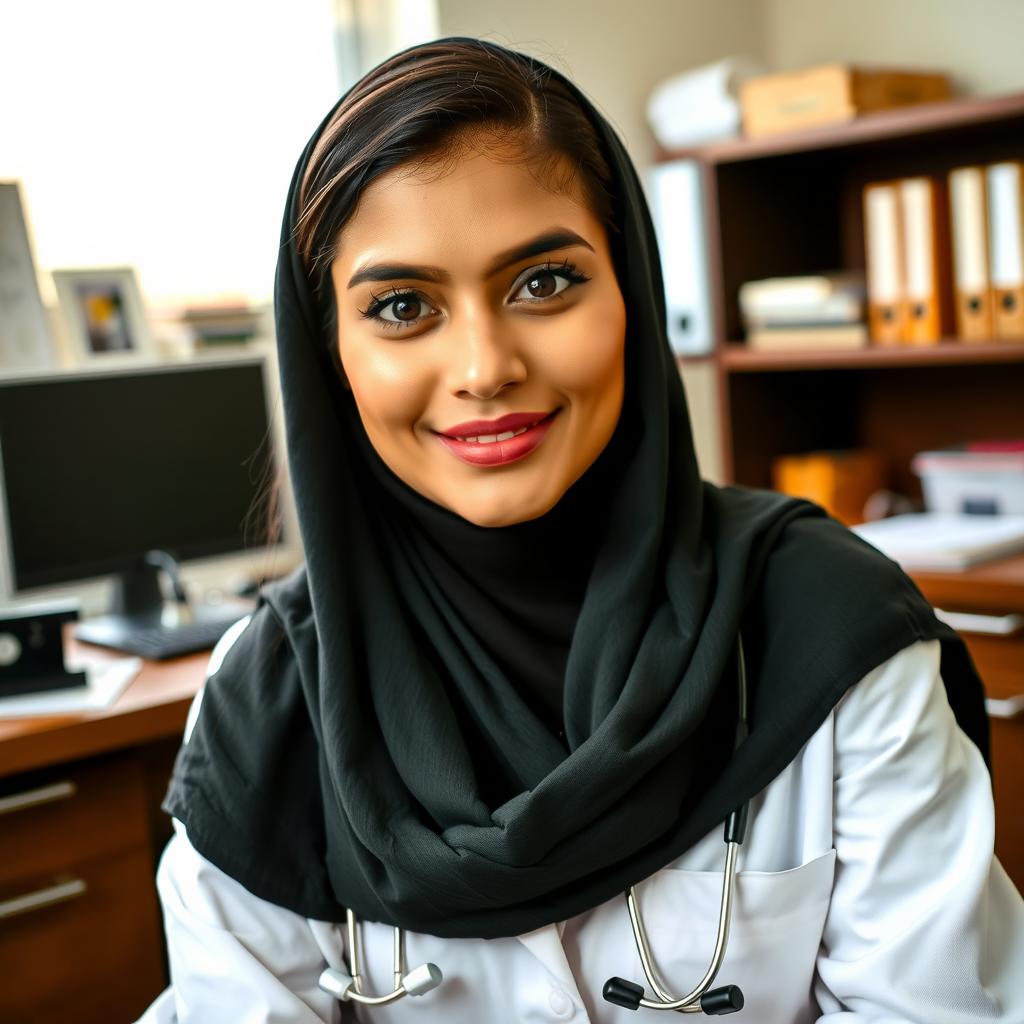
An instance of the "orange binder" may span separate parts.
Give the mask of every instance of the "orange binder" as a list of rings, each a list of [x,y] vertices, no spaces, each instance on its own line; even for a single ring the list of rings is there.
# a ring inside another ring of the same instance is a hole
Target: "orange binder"
[[[904,315],[903,270],[900,223],[899,193],[895,182],[881,182],[866,185],[863,192],[863,210],[867,280],[869,333],[873,344],[885,346],[902,344]]]
[[[995,333],[998,338],[1015,339],[1024,338],[1024,164],[1016,160],[988,166],[986,170],[988,201],[988,220],[990,251],[990,268],[993,293],[993,316]]]
[[[948,181],[952,238],[955,319],[958,339],[967,342],[991,340],[994,335],[992,294],[990,280],[986,174],[984,166],[971,166],[951,170]]]
[[[899,180],[898,187],[903,249],[903,271],[905,311],[903,326],[903,340],[910,345],[931,345],[951,334],[953,329],[951,268],[949,246],[949,209],[944,180],[930,177],[916,177]]]

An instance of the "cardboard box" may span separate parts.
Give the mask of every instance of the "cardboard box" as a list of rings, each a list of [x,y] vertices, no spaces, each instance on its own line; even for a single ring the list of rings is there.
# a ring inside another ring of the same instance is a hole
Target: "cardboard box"
[[[760,137],[850,120],[864,113],[902,106],[948,99],[951,94],[950,80],[946,74],[864,68],[840,64],[831,64],[793,72],[755,78],[740,84],[740,97],[744,134],[748,137]]]
[[[832,516],[849,527],[864,521],[864,507],[869,497],[886,484],[885,464],[880,455],[872,450],[852,449],[843,451],[823,451],[781,456],[773,460],[772,467],[773,488],[783,493],[807,499],[821,505]]]

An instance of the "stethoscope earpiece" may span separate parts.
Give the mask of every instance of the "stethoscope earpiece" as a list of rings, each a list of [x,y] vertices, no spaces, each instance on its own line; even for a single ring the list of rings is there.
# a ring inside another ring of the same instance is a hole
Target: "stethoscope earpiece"
[[[699,1000],[699,1006],[681,1008],[681,1012],[702,1012],[708,1015],[725,1015],[742,1009],[744,1005],[743,993],[738,986],[729,985],[705,993]],[[603,996],[606,1001],[634,1011],[639,1009],[644,996],[644,988],[637,984],[618,977],[608,979],[603,989]]]

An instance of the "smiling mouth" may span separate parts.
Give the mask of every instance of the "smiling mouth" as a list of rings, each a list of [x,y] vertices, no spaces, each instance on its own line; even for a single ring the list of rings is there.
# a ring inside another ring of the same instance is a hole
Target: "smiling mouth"
[[[530,425],[493,435],[458,436],[439,433],[435,435],[448,451],[462,461],[475,466],[497,466],[519,461],[529,456],[543,441],[556,416],[561,411],[560,407]]]
[[[489,434],[484,433],[476,434],[457,435],[440,431],[434,431],[439,436],[465,443],[487,444],[506,441],[521,435],[527,431],[531,430],[553,418],[560,409],[556,409],[546,415],[538,415],[537,419],[513,430],[507,430],[499,433]]]

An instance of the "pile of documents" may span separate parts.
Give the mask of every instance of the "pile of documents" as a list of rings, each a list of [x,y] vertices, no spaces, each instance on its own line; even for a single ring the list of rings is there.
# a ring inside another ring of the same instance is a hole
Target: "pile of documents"
[[[739,304],[745,328],[748,347],[756,349],[839,349],[860,348],[867,344],[868,336],[864,320],[865,294],[865,275],[855,270],[810,276],[768,279],[744,283],[739,290]]]
[[[1024,551],[1024,516],[948,515],[929,513],[912,513],[854,526],[853,531],[907,570],[960,571],[978,563]]]
[[[261,333],[262,311],[243,302],[188,307],[181,312],[179,321],[191,331],[193,344],[198,347],[222,344],[235,344],[250,341]]]

